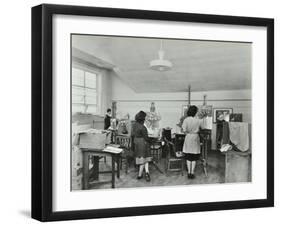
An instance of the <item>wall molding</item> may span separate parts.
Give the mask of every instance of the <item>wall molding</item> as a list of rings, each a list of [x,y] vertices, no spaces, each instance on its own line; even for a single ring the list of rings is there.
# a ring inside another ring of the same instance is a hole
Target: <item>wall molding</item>
[[[122,99],[120,100],[113,100],[111,101],[122,102],[154,102],[152,101],[159,102],[165,102],[169,101],[176,102],[187,102],[187,99],[175,100],[170,100],[166,99],[156,100],[151,99],[149,100],[145,99],[137,100],[128,100]],[[217,102],[230,101],[234,102],[241,101],[247,101],[249,102],[253,100],[251,99],[208,99],[207,102]],[[191,102],[202,102],[202,104],[204,100],[202,99],[196,99],[192,100],[191,98]]]

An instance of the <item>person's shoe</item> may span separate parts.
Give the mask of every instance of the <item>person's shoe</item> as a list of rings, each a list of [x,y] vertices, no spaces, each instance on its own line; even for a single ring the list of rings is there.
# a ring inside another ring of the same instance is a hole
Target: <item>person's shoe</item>
[[[190,177],[191,179],[195,179],[195,175],[193,174],[191,174]]]
[[[140,177],[138,174],[137,179],[139,180],[143,178],[143,173]]]
[[[187,179],[191,179],[191,174],[188,173],[187,177],[189,178]]]
[[[151,178],[150,180],[150,176],[149,173],[146,173],[145,176],[146,181],[149,182],[150,182]]]

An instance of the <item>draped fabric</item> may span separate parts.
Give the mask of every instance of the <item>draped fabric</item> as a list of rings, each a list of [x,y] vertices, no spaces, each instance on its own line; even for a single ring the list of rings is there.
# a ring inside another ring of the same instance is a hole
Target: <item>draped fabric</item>
[[[249,124],[244,122],[222,122],[221,132],[220,136],[221,142],[221,151],[225,151],[230,143],[231,146],[232,145],[234,150],[240,151],[244,152],[249,150]]]
[[[231,143],[230,142],[230,136],[229,123],[224,121],[225,122],[222,122],[222,145],[227,144]]]
[[[229,127],[230,141],[241,151],[247,151],[249,148],[249,130],[248,123],[238,122],[231,122],[229,123]]]

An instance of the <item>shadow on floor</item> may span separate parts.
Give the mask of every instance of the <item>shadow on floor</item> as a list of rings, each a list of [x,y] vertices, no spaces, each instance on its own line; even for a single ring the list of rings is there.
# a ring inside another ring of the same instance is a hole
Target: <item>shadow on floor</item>
[[[31,216],[31,211],[29,210],[19,210],[19,214],[25,217],[30,218]]]

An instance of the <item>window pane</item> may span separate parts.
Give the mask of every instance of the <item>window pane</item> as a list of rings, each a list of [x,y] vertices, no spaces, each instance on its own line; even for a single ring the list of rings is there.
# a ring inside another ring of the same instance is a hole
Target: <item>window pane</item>
[[[73,113],[79,112],[88,113],[96,113],[97,109],[97,89],[96,91],[97,85],[97,75],[94,73],[75,68],[72,68],[72,109]]]
[[[94,89],[87,89],[86,87],[85,92],[86,96],[92,97],[96,97],[96,90]]]
[[[97,109],[96,105],[89,105],[87,109],[87,113],[96,113]]]
[[[84,89],[85,88],[81,87],[72,86],[72,95],[82,95],[82,97],[85,93]]]
[[[76,95],[72,95],[72,103],[75,103],[73,104],[77,103],[84,104],[84,96]]]
[[[94,97],[88,97],[87,95],[86,100],[86,104],[98,104],[96,102],[96,98]]]
[[[84,86],[84,71],[76,68],[72,68],[72,84],[75,85]]]
[[[85,72],[86,87],[95,88],[96,88],[96,74],[88,72]]]
[[[72,104],[72,114],[77,113],[77,112],[84,113],[84,105],[82,105]]]

